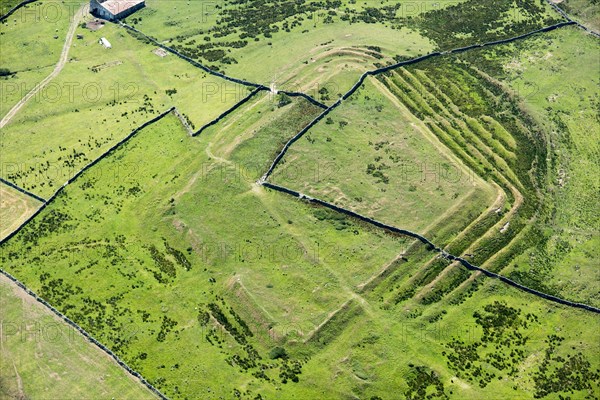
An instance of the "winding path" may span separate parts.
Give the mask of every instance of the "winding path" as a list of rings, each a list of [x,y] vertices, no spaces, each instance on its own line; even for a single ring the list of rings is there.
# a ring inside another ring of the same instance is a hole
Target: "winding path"
[[[89,4],[85,3],[73,16],[73,18],[69,27],[59,61],[50,75],[49,75],[37,85],[24,97],[4,116],[0,122],[0,128],[3,128],[19,111],[28,101],[38,93],[62,71],[68,59],[68,54],[72,44],[76,29],[83,16],[89,8]]]

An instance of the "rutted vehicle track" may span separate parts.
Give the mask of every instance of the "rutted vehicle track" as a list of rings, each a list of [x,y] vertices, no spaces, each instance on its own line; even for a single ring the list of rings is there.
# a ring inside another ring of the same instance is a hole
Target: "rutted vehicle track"
[[[7,125],[25,104],[38,93],[60,73],[66,64],[68,58],[68,54],[72,44],[76,29],[84,14],[89,7],[90,6],[86,3],[74,14],[66,36],[63,48],[59,60],[51,74],[49,75],[38,84],[24,97],[4,116],[0,122],[0,129]]]

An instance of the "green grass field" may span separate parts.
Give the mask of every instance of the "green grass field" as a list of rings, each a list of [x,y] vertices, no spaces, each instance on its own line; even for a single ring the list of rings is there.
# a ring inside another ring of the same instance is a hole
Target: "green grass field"
[[[321,89],[326,88],[330,93],[325,102],[337,100],[337,94],[346,92],[364,71],[431,52],[435,48],[457,47],[472,42],[471,37],[484,35],[490,40],[512,36],[559,21],[558,17],[544,1],[534,5],[509,1],[449,1],[410,3],[336,1],[324,3],[318,2],[285,2],[274,9],[269,2],[235,3],[219,5],[178,1],[174,2],[148,1],[145,9],[128,18],[127,22],[149,35],[163,41],[212,68],[223,71],[230,75],[267,85],[276,84],[278,88],[286,90],[301,90],[317,97]]]
[[[0,25],[0,36],[2,43],[0,50],[0,68],[4,71],[0,80],[0,115],[4,116],[20,99],[51,73],[59,59],[63,47],[69,24],[70,19],[81,3],[71,2],[59,2],[52,0],[32,3],[18,10]],[[12,4],[0,3],[0,14],[5,14],[1,10],[12,8]],[[23,52],[27,53],[28,57],[23,57]]]
[[[598,107],[600,96],[598,92],[600,61],[597,56],[597,41],[578,30],[569,28],[515,46],[497,58],[497,68],[502,68],[502,80],[515,91],[523,93],[523,108],[544,126],[552,151],[544,184],[547,189],[545,206],[541,211],[535,226],[535,233],[540,239],[537,243],[512,262],[513,274],[535,282],[544,282],[548,290],[553,290],[565,297],[599,305],[597,263],[599,246],[597,231],[600,222],[596,210],[599,186],[597,177],[600,172],[597,155],[599,151],[597,133],[600,129],[598,117]]]
[[[255,308],[244,308],[238,313],[256,313],[255,318],[266,321],[268,327],[256,326],[257,334],[269,337],[268,330],[277,327],[284,332],[286,326],[301,324],[306,334],[343,303],[354,296],[352,289],[394,258],[408,242],[338,218],[331,213],[312,209],[254,186],[254,179],[246,178],[228,180],[223,177],[227,164],[210,157],[204,150],[212,136],[202,135],[199,141],[187,137],[176,117],[170,117],[142,132],[116,153],[85,174],[34,222],[2,249],[7,268],[110,346],[148,379],[174,397],[197,392],[207,380],[193,382],[198,366],[192,359],[209,354],[210,361],[202,366],[210,382],[245,381],[245,375],[237,375],[234,368],[225,368],[217,348],[202,340],[202,327],[197,322],[199,305],[226,296],[226,304],[250,298],[256,303]],[[266,126],[246,141],[248,148],[239,145],[239,153],[263,153],[269,145],[276,149],[277,142],[258,136],[275,135],[279,132]],[[11,247],[31,240],[30,234],[35,235],[36,249],[50,257],[12,256]],[[140,325],[140,335],[130,342],[122,340],[119,332],[127,322]],[[141,166],[125,178],[117,179],[105,172],[132,165]],[[33,265],[34,259],[57,266],[48,277],[42,264]],[[104,304],[110,297],[114,303],[108,308],[90,308],[84,304]],[[176,356],[184,348],[193,354],[187,362]],[[93,278],[96,274],[111,275],[112,279],[98,282]],[[107,251],[114,255],[97,264],[96,259]],[[289,303],[289,294],[297,292],[298,303]],[[260,343],[261,358],[270,349]],[[229,393],[230,389],[212,387],[219,393]],[[148,159],[161,160],[153,164],[144,163]],[[95,282],[92,286],[82,285],[84,281]],[[252,145],[253,140],[268,146]],[[196,287],[191,293],[183,288]],[[159,365],[170,365],[167,371]],[[291,109],[279,117],[284,119]],[[68,255],[77,254],[76,261]]]
[[[389,91],[378,81],[370,79],[363,88],[299,141],[286,156],[285,163],[274,172],[273,181],[315,197],[348,207],[355,211],[389,224],[417,232],[427,233],[447,213],[454,213],[458,207],[472,207],[475,216],[484,211],[496,196],[495,190],[461,162]]]
[[[517,348],[524,353],[513,364],[518,368],[545,349],[544,338],[553,331],[549,327],[570,326],[559,353],[574,356],[580,351],[591,351],[587,344],[597,335],[592,316],[561,309],[489,281],[470,299],[426,307],[413,299],[398,305],[381,303],[378,290],[361,291],[357,288],[403,252],[415,269],[432,256],[406,239],[391,237],[378,231],[254,186],[252,176],[237,175],[235,166],[227,163],[227,138],[234,141],[241,133],[245,143],[257,142],[259,136],[278,132],[267,127],[294,111],[263,109],[261,98],[246,106],[262,113],[274,113],[272,122],[261,128],[247,120],[227,121],[240,129],[216,132],[193,139],[187,137],[178,120],[171,116],[139,133],[121,149],[98,165],[98,171],[115,170],[124,165],[138,165],[150,157],[161,162],[145,165],[126,179],[116,180],[91,169],[63,193],[54,204],[3,248],[3,263],[14,274],[101,340],[173,399],[207,391],[207,396],[227,396],[239,390],[253,396],[259,393],[288,397],[315,395],[334,397],[406,393],[417,384],[409,379],[412,370],[421,364],[436,372],[437,379],[456,398],[477,398],[485,393],[475,377],[447,369],[442,353],[454,337],[465,338],[460,327],[472,325],[475,334],[482,334],[470,314],[497,299],[523,309],[520,322],[530,310],[540,319],[537,324],[519,331],[536,340]],[[533,370],[519,380],[505,375],[513,385],[488,383],[496,393],[523,395],[532,388]],[[290,358],[269,360],[269,352],[277,345],[285,347]],[[596,360],[585,357],[593,364],[583,371],[593,377]],[[31,243],[36,250],[20,254],[17,249]],[[127,337],[121,333],[133,324],[137,334]],[[335,376],[335,385],[323,382],[322,376]],[[246,145],[260,153],[266,146]],[[434,332],[438,327],[448,333],[440,337]],[[598,386],[596,377],[589,382],[593,391]],[[276,140],[265,141],[276,149]],[[561,316],[549,317],[547,309]],[[499,367],[495,373],[509,372]]]
[[[324,111],[305,100],[264,91],[194,138],[172,113],[142,131],[82,175],[13,238],[0,246],[1,266],[98,339],[170,398],[322,399],[591,399],[600,397],[600,320],[596,314],[552,303],[465,268],[408,237],[396,235],[261,185],[259,181],[287,141]],[[452,254],[549,294],[598,306],[598,146],[599,64],[597,40],[572,25],[511,44],[440,56],[373,77],[291,147],[270,178],[276,183],[423,235]],[[330,105],[366,70],[433,51],[513,36],[561,21],[545,1],[441,1],[440,7],[382,2],[241,2],[209,3],[152,0],[126,22],[215,69],[280,89],[303,91]],[[1,176],[42,196],[50,196],[62,183],[139,125],[174,105],[196,130],[249,94],[248,88],[213,77],[172,55],[166,55],[122,27],[108,23],[96,31],[80,26],[64,70],[51,82],[62,92],[33,98],[0,133]],[[94,397],[139,398],[145,391],[89,344],[17,342],[14,335],[2,339],[3,359],[17,360],[0,372],[2,396],[56,397],[56,393],[79,395],[89,380]],[[2,185],[0,233],[6,235],[39,204]],[[0,27],[9,67],[26,61],[18,57],[23,32],[48,33],[54,27],[13,26],[13,18]],[[17,294],[0,285],[10,321],[55,320],[38,309],[18,307]],[[42,78],[49,67],[9,75],[4,81],[13,84]],[[99,367],[69,373],[84,353],[81,365]],[[38,57],[49,62],[57,55],[50,49]],[[111,50],[98,45],[100,36],[112,42]],[[33,373],[41,368],[48,372],[43,380]],[[3,96],[16,103],[19,94]],[[15,37],[6,47],[4,37]]]
[[[113,359],[91,344],[87,340],[40,304],[35,301],[4,276],[0,278],[0,309],[2,313],[0,320],[2,331],[0,354],[0,399],[22,399],[26,398],[47,399],[98,399],[103,398],[126,399],[152,399],[156,397],[139,382],[122,370]]]
[[[71,176],[141,124],[175,104],[196,130],[249,94],[246,88],[209,75],[172,55],[162,57],[154,53],[155,47],[144,44],[132,37],[122,28],[108,24],[94,32],[78,27],[77,34],[83,35],[84,40],[76,40],[69,54],[71,60],[60,74],[25,106],[2,131],[3,177],[39,195],[48,197]],[[105,49],[98,43],[99,37],[106,37],[112,44],[112,49]]]

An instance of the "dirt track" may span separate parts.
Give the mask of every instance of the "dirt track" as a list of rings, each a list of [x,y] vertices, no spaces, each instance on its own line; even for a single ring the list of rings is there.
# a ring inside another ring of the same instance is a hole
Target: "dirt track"
[[[86,14],[89,8],[89,4],[87,3],[80,7],[80,8],[74,15],[68,30],[63,48],[60,57],[59,61],[50,75],[49,75],[37,85],[24,97],[4,116],[0,122],[0,128],[3,128],[18,112],[25,104],[41,90],[61,72],[67,61],[69,51],[72,44],[76,29],[84,14]]]

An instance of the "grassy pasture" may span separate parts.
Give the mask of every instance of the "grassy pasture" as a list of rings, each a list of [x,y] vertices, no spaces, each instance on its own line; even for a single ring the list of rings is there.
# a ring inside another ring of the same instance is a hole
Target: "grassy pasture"
[[[420,379],[428,394],[436,393],[435,383],[438,379],[444,392],[431,398],[468,399],[495,398],[532,399],[534,394],[543,386],[542,379],[536,382],[535,378],[543,363],[548,337],[553,334],[565,337],[554,353],[566,359],[581,352],[590,366],[587,370],[592,378],[588,381],[591,389],[564,391],[550,394],[547,398],[569,395],[575,400],[597,395],[600,383],[597,372],[600,365],[597,358],[598,328],[600,321],[595,315],[554,306],[490,280],[482,280],[479,292],[459,305],[447,303],[425,307],[410,303],[384,309],[376,306],[378,300],[369,298],[372,307],[354,318],[349,328],[337,327],[337,336],[324,346],[317,347],[304,367],[300,385],[283,385],[280,391],[270,390],[263,393],[269,398],[312,398],[316,397],[343,398],[351,397],[366,398],[381,397],[410,398],[410,390],[416,390],[417,383],[411,380],[417,366],[425,366],[434,373],[435,379]],[[537,317],[537,321],[515,324],[514,328],[501,331],[500,338],[508,338],[514,329],[528,338],[525,345],[514,345],[508,350],[497,342],[486,341],[488,349],[484,350],[478,343],[482,342],[484,332],[473,316],[475,312],[484,313],[482,308],[496,301],[506,302],[506,306],[521,310],[518,320],[526,321],[525,316],[530,313]],[[494,374],[494,378],[481,387],[479,378],[472,378],[468,373],[467,358],[463,358],[462,371],[448,365],[448,355],[453,352],[449,346],[455,339],[477,346],[478,359],[485,359],[487,354],[508,358],[507,367],[497,368],[488,361],[470,361],[473,366],[481,365],[485,373]],[[561,365],[560,361],[546,364],[551,372]],[[328,389],[322,388],[323,376],[328,378]],[[568,381],[562,381],[564,388],[571,386]],[[517,355],[515,351],[522,352],[522,357]],[[518,372],[511,374],[511,368]]]
[[[568,298],[598,304],[598,284],[596,262],[598,255],[598,215],[596,211],[598,200],[598,176],[600,169],[598,158],[598,133],[600,129],[597,113],[600,65],[597,40],[574,28],[568,28],[499,50],[495,53],[485,52],[484,57],[496,61],[485,65],[488,71],[500,77],[506,85],[521,97],[522,107],[544,127],[551,150],[545,181],[545,204],[535,225],[535,232],[541,239],[511,263],[514,275],[533,284],[544,284],[548,290],[553,290]]]
[[[34,2],[18,10],[0,25],[0,68],[5,69],[10,75],[0,77],[0,115],[4,116],[25,94],[31,90],[44,78],[51,73],[54,67],[59,60],[71,18],[82,3],[73,1],[61,2],[51,0]],[[0,3],[0,10],[4,8]]]
[[[5,399],[34,398],[39,399],[75,399],[79,398],[152,399],[157,398],[136,380],[127,374],[110,358],[99,349],[88,342],[73,329],[48,311],[45,307],[33,300],[3,275],[0,279],[0,302],[2,334],[0,373],[0,398]]]
[[[467,0],[440,10],[433,10],[419,15],[408,21],[408,26],[420,32],[435,43],[440,50],[447,50],[477,43],[482,43],[517,36],[524,33],[560,22],[565,21],[545,0],[527,1],[517,0],[487,1]]]
[[[229,158],[233,164],[233,170],[238,169],[242,173],[241,177],[250,181],[258,180],[268,169],[287,141],[321,113],[322,109],[313,105],[306,101],[293,102],[291,106],[281,106],[281,97],[270,93],[261,93],[253,104],[225,121],[221,124],[206,131],[211,144],[215,142],[214,151],[216,159],[223,158]]]
[[[362,103],[354,99],[354,107],[371,118],[351,116],[352,99],[331,114],[331,119],[321,124],[294,145],[273,177],[276,182],[357,210],[385,221],[384,213],[398,209],[397,221],[405,221],[413,209],[418,218],[426,212],[440,219],[435,227],[428,225],[434,242],[448,245],[448,252],[467,255],[474,263],[496,270],[502,270],[513,262],[521,267],[516,270],[508,269],[512,277],[530,286],[579,301],[595,303],[595,272],[588,268],[596,257],[594,232],[597,216],[591,210],[598,201],[592,172],[597,166],[593,155],[597,148],[594,135],[584,134],[583,126],[597,126],[592,108],[597,102],[594,73],[597,69],[596,45],[591,38],[587,46],[581,49],[569,48],[578,55],[561,53],[555,58],[544,37],[539,37],[540,50],[528,52],[526,63],[514,58],[515,50],[511,45],[466,55],[456,60],[451,57],[427,62],[388,74],[380,80],[408,110],[402,117],[406,120],[423,121],[435,136],[465,164],[501,191],[495,193],[489,189],[487,199],[465,198],[468,205],[481,204],[477,213],[461,215],[454,210],[465,210],[463,204],[443,211],[433,212],[432,205],[406,210],[388,205],[380,193],[360,208],[364,196],[373,196],[376,191],[387,193],[386,184],[393,185],[395,172],[402,179],[408,175],[404,169],[388,167],[379,149],[392,147],[395,143],[380,136],[385,130],[374,117],[385,110],[367,89],[361,89]],[[394,295],[384,295],[390,301],[416,296],[424,305],[437,302],[461,286],[470,274],[457,272],[445,263],[424,260],[425,266],[403,285],[393,288]],[[567,63],[584,55],[589,56],[588,66],[558,85],[560,78],[555,71],[575,69]],[[523,79],[527,63],[540,63],[535,56],[547,63],[547,83],[532,77],[546,76],[536,70],[529,79]],[[374,163],[361,168],[352,166],[370,158],[356,155],[356,151],[364,152],[369,143]],[[557,129],[580,133],[577,140],[552,137]],[[579,30],[567,29],[556,35],[574,41],[583,35]],[[361,134],[342,135],[354,125],[365,125],[367,120],[373,120],[373,127],[362,127]],[[546,143],[559,143],[551,157],[558,157],[556,161],[546,160]],[[556,186],[557,199],[548,204],[551,194],[544,194],[547,185]],[[538,114],[547,113],[548,102],[557,104],[556,109],[543,119]],[[365,186],[365,176],[380,185],[378,189]],[[407,191],[409,196],[418,194],[418,185],[412,184]],[[581,110],[576,119],[564,118],[574,109]],[[573,157],[570,152],[580,148],[584,157]],[[542,82],[546,91],[531,91]],[[464,218],[473,221],[469,226],[458,221]],[[389,125],[392,117],[383,115],[382,120]],[[432,201],[432,193],[423,193],[428,202]],[[315,150],[315,145],[327,150],[327,154]],[[416,174],[423,184],[426,173]],[[449,203],[440,198],[440,204],[449,208]],[[494,66],[503,65],[510,75]],[[404,224],[392,221],[397,226],[412,228]],[[529,95],[524,102],[518,98],[525,94]],[[561,87],[570,88],[565,93],[559,91]],[[368,139],[370,131],[377,141]],[[355,144],[354,137],[365,142]],[[538,117],[533,121],[527,113]]]
[[[364,87],[294,145],[285,157],[285,163],[278,167],[273,176],[274,182],[352,209],[358,212],[390,224],[418,232],[427,232],[446,213],[458,207],[473,207],[479,215],[495,197],[493,189],[447,150],[428,129],[379,82],[370,78]],[[469,197],[469,205],[463,204]]]
[[[227,304],[244,304],[241,312],[260,339],[250,339],[263,360],[274,343],[285,343],[290,326],[298,326],[292,337],[306,335],[344,303],[355,296],[353,289],[393,259],[409,243],[406,239],[391,237],[323,210],[312,208],[255,186],[253,177],[223,178],[223,169],[231,166],[224,157],[209,156],[205,150],[212,141],[229,148],[219,135],[228,135],[233,141],[240,133],[225,130],[193,139],[187,137],[178,120],[170,116],[136,136],[121,149],[85,174],[71,186],[46,210],[3,248],[3,262],[10,271],[105,343],[171,397],[178,398],[210,389],[212,394],[228,395],[234,387],[250,382],[259,386],[273,384],[238,372],[240,368],[257,369],[235,361],[232,368],[226,364],[236,354],[243,355],[246,350],[221,331],[218,313],[212,309],[210,322],[204,326],[198,323],[199,315],[209,302],[215,303],[233,320]],[[259,136],[277,137],[279,131],[268,126],[259,128],[253,136],[241,133],[251,145],[238,153],[246,158],[275,152],[280,143]],[[272,113],[283,120],[294,115],[294,103],[280,109],[262,108],[261,113]],[[277,361],[266,372],[273,378],[286,367]],[[136,335],[124,338],[121,331],[132,324],[136,326]],[[125,167],[129,173],[116,177],[111,173]],[[258,323],[263,320],[272,320],[272,325],[264,328]],[[251,299],[256,305],[250,308],[244,299]],[[29,246],[35,246],[30,252],[18,251]],[[265,99],[257,99],[257,111]],[[294,362],[305,362],[292,354]],[[290,293],[294,293],[295,301],[290,302]]]
[[[41,0],[25,6],[18,10],[0,25],[0,36],[2,40],[2,67],[14,72],[33,70],[55,65],[58,61],[66,36],[70,20],[83,1],[73,1],[61,2],[53,0]],[[29,57],[23,57],[23,52],[27,53]]]
[[[75,41],[70,53],[70,60],[61,73],[23,108],[3,130],[0,150],[3,158],[2,177],[43,196],[49,196],[72,175],[138,126],[174,104],[196,130],[247,95],[246,88],[209,75],[174,56],[160,57],[154,53],[155,47],[141,43],[118,26],[108,24],[95,32],[80,27],[76,32],[85,38]],[[105,49],[98,43],[99,37],[106,37],[112,44],[112,49]]]
[[[332,1],[328,2],[252,2],[248,3],[226,2],[217,5],[209,2],[195,2],[154,0],[147,2],[147,7],[126,20],[146,33],[173,46],[209,66],[234,76],[265,84],[275,83],[282,89],[316,92],[328,84],[332,71],[357,63],[359,68],[352,68],[352,78],[338,77],[335,85],[341,89],[349,88],[363,70],[424,54],[434,49],[463,46],[485,38],[490,40],[513,36],[556,22],[560,19],[544,1],[533,3],[508,1],[448,1],[413,3]]]
[[[370,398],[491,398],[595,398],[600,394],[599,320],[596,315],[555,305],[468,271],[428,252],[423,246],[258,186],[256,182],[286,141],[321,112],[308,102],[262,93],[197,138],[190,138],[174,116],[169,116],[139,134],[68,187],[52,205],[0,249],[1,265],[103,342],[171,398]],[[455,254],[466,254],[475,263],[499,271],[533,287],[578,301],[597,303],[598,193],[598,129],[598,44],[577,29],[566,28],[516,44],[435,59],[373,79],[291,148],[272,180],[426,235]],[[100,86],[103,95],[92,103],[77,89],[73,101],[34,101],[3,131],[1,153],[11,167],[1,173],[39,194],[51,193],[66,177],[145,120],[175,103],[197,128],[247,94],[246,88],[227,87],[171,56],[163,58],[116,26],[108,25],[95,32],[79,29],[84,38],[75,42],[70,61],[56,83]],[[303,20],[278,14],[260,27],[259,40],[229,51],[213,66],[254,76],[283,88],[304,90],[330,103],[367,66],[434,47],[443,48],[517,34],[557,21],[544,2],[465,2],[440,11],[425,10],[410,20],[389,2],[378,5],[377,24],[365,22],[375,10],[365,5],[334,5]],[[245,5],[225,4],[221,13],[196,2],[148,2],[149,7],[129,19],[142,31],[173,43],[230,41],[245,33],[242,27],[223,39],[218,29],[202,31],[206,27],[227,25],[227,17],[251,15]],[[315,31],[335,40],[309,51],[318,41],[299,42]],[[15,170],[22,157],[33,161],[34,169]],[[12,369],[6,374],[10,391],[19,390]],[[21,365],[29,372],[34,357],[28,349]],[[114,46],[106,51],[96,43],[102,35]],[[48,385],[36,381],[30,390],[36,396]],[[454,165],[468,181],[456,183]],[[115,380],[121,394],[134,389]],[[404,50],[391,43],[400,36]],[[54,128],[62,134],[40,136]],[[115,100],[113,86],[124,90]]]
[[[1,0],[0,3],[0,15],[4,15],[11,9],[15,6],[21,2],[18,0]]]
[[[419,12],[421,8],[408,10],[403,6],[392,13],[396,16],[389,20],[373,20],[369,23],[359,20],[353,22],[341,20],[341,16],[370,9],[375,10],[382,6],[377,2],[366,2],[358,4],[338,4],[334,2],[327,5],[308,2],[303,5],[293,6],[294,2],[282,2],[274,8],[269,4],[218,4],[223,9],[218,9],[211,3],[150,1],[146,8],[128,19],[136,28],[185,52],[212,68],[223,70],[229,75],[268,85],[275,82],[281,90],[301,90],[317,97],[317,93],[329,80],[331,74],[347,64],[358,64],[358,69],[352,68],[350,76],[335,84],[339,89],[333,94],[346,92],[364,69],[373,69],[375,64],[392,63],[394,56],[409,58],[432,50],[432,45],[415,31],[391,23],[402,16]],[[355,49],[366,47],[373,48],[376,58]],[[247,26],[237,25],[237,21],[249,20]],[[261,27],[253,34],[252,29],[255,25]],[[264,28],[266,33],[257,33]],[[231,21],[229,15],[235,15]]]

